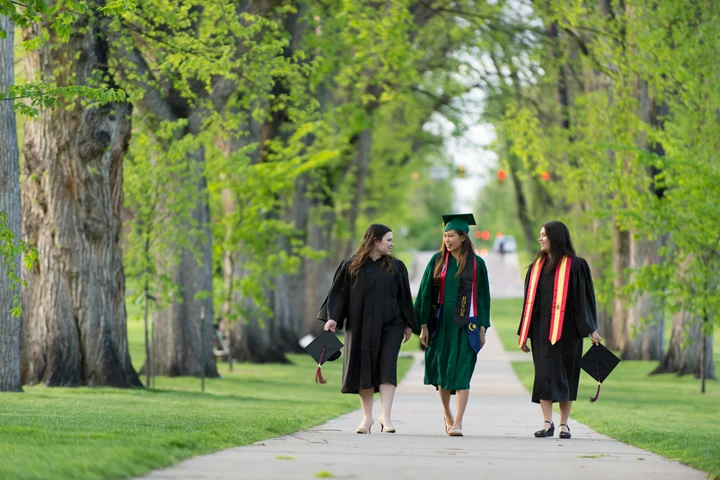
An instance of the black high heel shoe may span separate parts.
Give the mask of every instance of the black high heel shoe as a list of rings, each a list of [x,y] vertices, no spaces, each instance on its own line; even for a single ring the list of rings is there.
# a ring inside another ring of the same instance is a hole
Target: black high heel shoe
[[[554,435],[555,427],[553,422],[551,421],[545,421],[545,423],[547,423],[551,425],[552,426],[548,429],[544,429],[534,432],[534,436],[538,438],[552,437]]]
[[[563,439],[567,439],[571,438],[572,435],[571,435],[569,426],[566,424],[559,424],[559,427],[563,427],[563,426],[567,428],[567,432],[563,431],[560,431],[559,434],[559,438]]]

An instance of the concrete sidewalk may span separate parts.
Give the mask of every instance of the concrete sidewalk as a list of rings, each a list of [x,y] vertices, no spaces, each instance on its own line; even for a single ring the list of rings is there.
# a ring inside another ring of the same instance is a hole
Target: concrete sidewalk
[[[322,472],[344,479],[407,479],[440,477],[498,479],[625,479],[701,480],[706,474],[634,447],[629,446],[595,432],[586,426],[570,420],[573,439],[561,440],[557,437],[536,440],[532,433],[541,426],[540,406],[530,403],[529,395],[517,378],[494,330],[489,329],[487,346],[480,353],[472,384],[470,401],[464,423],[464,437],[449,437],[444,432],[442,411],[435,388],[423,385],[422,357],[418,356],[411,370],[398,388],[393,409],[393,422],[397,430],[395,434],[381,434],[377,420],[380,412],[378,401],[374,410],[376,421],[371,435],[359,435],[354,432],[362,417],[358,410],[306,431],[188,460],[174,467],[153,472],[144,478],[158,479],[312,479]]]

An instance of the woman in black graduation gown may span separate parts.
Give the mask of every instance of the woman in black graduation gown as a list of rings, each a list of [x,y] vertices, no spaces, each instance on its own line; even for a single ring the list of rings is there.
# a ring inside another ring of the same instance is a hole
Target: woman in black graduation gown
[[[571,438],[571,433],[567,423],[573,401],[577,399],[583,338],[589,336],[594,344],[599,344],[601,340],[598,329],[595,297],[590,270],[586,260],[577,256],[572,245],[568,228],[562,222],[552,221],[542,225],[539,238],[540,250],[528,270],[525,282],[525,299],[523,313],[518,331],[520,348],[525,352],[531,351],[526,342],[530,338],[535,372],[531,402],[540,403],[544,419],[543,429],[535,432],[535,437],[550,437],[554,435],[555,426],[552,419],[552,404],[558,401],[560,405],[560,438]]]
[[[374,393],[379,391],[381,400],[381,431],[395,432],[391,419],[391,409],[397,382],[397,359],[401,344],[408,341],[415,326],[415,320],[407,270],[404,263],[392,256],[392,232],[386,225],[374,224],[367,229],[361,245],[351,257],[342,262],[335,274],[332,285],[318,315],[319,319],[326,322],[325,329],[334,332],[345,327],[345,350],[343,372],[342,392],[359,394],[364,418],[356,433],[369,433],[373,424],[372,407]]]

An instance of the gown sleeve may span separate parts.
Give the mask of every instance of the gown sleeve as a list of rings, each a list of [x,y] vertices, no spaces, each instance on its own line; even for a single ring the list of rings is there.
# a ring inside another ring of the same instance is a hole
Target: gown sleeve
[[[410,327],[413,331],[417,329],[417,324],[413,307],[412,296],[409,283],[409,275],[406,267],[402,261],[398,260],[396,264],[397,268],[398,294],[398,301],[404,320],[405,327]]]
[[[431,297],[432,293],[432,275],[438,252],[431,259],[425,269],[414,305],[414,314],[415,312],[416,325],[413,331],[415,334],[419,334],[421,326],[429,323],[432,306],[432,301]]]
[[[490,295],[488,275],[486,265],[482,258],[476,256],[478,269],[477,270],[477,290],[476,294],[478,311],[478,322],[479,326],[483,326],[486,330],[490,328]]]
[[[517,335],[520,336],[520,331],[522,327],[522,323],[525,304],[527,301],[527,295],[528,285],[532,267],[528,267],[527,270],[525,279],[524,284],[524,288],[523,303],[520,314],[520,320],[518,326]]]
[[[317,316],[318,319],[324,322],[331,319],[336,321],[338,330],[344,328],[344,324],[347,317],[347,312],[349,301],[349,295],[350,285],[348,268],[352,259],[346,259],[339,266],[334,275],[332,284]]]
[[[590,269],[586,261],[583,258],[577,257],[573,259],[572,268],[574,275],[572,275],[572,287],[571,291],[573,295],[573,317],[578,333],[581,337],[587,336],[598,329],[598,324],[595,294]]]

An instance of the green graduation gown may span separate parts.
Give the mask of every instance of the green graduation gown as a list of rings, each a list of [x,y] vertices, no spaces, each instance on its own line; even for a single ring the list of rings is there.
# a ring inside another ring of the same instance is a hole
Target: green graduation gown
[[[450,254],[446,277],[444,306],[436,335],[431,339],[425,354],[425,372],[424,383],[452,391],[468,389],[477,359],[477,355],[471,347],[466,327],[458,328],[454,321],[456,301],[461,278],[455,278],[459,266],[454,257]],[[432,312],[432,304],[438,300],[432,298],[433,271],[440,251],[432,257],[425,270],[414,305],[415,317],[419,325],[429,324]],[[477,266],[477,290],[478,324],[487,330],[490,326],[490,300],[488,276],[484,261],[476,254]]]

